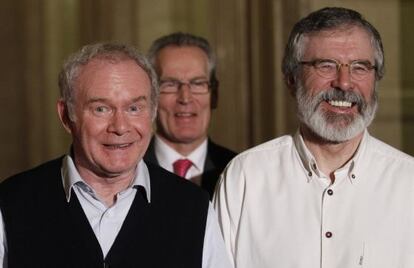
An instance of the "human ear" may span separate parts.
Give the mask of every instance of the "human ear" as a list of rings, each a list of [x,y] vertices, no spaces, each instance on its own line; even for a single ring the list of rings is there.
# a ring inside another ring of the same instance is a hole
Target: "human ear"
[[[291,95],[294,97],[295,97],[296,93],[296,79],[292,76],[288,76],[286,77],[285,78],[285,82]]]
[[[69,112],[66,102],[62,99],[59,99],[57,103],[57,112],[60,120],[62,124],[66,131],[70,134],[72,133],[72,127],[73,121],[70,119]]]

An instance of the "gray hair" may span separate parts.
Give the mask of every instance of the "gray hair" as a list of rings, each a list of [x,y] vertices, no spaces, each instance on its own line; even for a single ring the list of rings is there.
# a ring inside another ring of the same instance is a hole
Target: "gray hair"
[[[374,49],[374,53],[376,70],[376,80],[378,81],[384,76],[384,54],[381,36],[374,26],[367,21],[361,14],[356,11],[349,9],[337,7],[327,7],[313,12],[295,24],[291,32],[286,46],[282,64],[282,71],[287,82],[292,79],[296,80],[297,78],[299,67],[299,63],[302,59],[304,46],[303,37],[309,34],[327,30],[338,29],[353,26],[358,26],[365,30],[371,37],[371,42]]]
[[[151,94],[150,96],[152,117],[154,120],[156,113],[157,103],[159,92],[158,80],[155,72],[145,56],[141,54],[132,46],[124,44],[114,43],[109,42],[107,43],[98,43],[84,46],[80,50],[69,56],[63,65],[62,69],[59,74],[58,83],[61,97],[66,104],[67,105],[69,118],[73,121],[75,120],[73,111],[75,103],[74,102],[74,93],[76,81],[83,67],[93,59],[97,58],[113,62],[117,62],[128,59],[135,61],[138,67],[142,68],[147,74],[151,83]]]
[[[170,46],[181,47],[197,47],[204,51],[208,58],[208,63],[209,79],[211,91],[211,98],[212,108],[215,108],[217,106],[218,92],[218,80],[216,76],[216,58],[214,53],[210,46],[209,42],[205,38],[188,33],[177,32],[167,35],[163,36],[155,40],[152,44],[149,50],[148,55],[150,62],[155,68],[155,69],[159,76],[159,68],[156,63],[157,58],[158,54],[162,49]]]
[[[215,56],[211,48],[209,42],[205,38],[188,33],[176,32],[168,35],[163,36],[155,40],[152,44],[150,48],[148,53],[148,57],[151,63],[155,66],[157,54],[164,48],[170,46],[182,47],[187,46],[197,47],[203,50],[206,54],[208,56],[209,72],[215,70],[216,66],[216,61]]]

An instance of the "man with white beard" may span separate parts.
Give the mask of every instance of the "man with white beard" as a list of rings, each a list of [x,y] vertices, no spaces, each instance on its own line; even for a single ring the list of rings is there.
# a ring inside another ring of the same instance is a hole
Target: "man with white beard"
[[[277,138],[240,154],[232,160],[223,173],[214,197],[214,202],[219,218],[226,245],[236,268],[284,268],[288,267],[303,268],[367,267],[384,268],[396,267],[405,268],[414,267],[414,158],[399,151],[372,137],[367,130],[374,117],[377,106],[376,84],[384,75],[384,56],[381,38],[377,30],[356,11],[343,8],[325,8],[309,14],[295,25],[290,35],[286,48],[282,68],[287,85],[296,99],[300,124],[296,135]]]

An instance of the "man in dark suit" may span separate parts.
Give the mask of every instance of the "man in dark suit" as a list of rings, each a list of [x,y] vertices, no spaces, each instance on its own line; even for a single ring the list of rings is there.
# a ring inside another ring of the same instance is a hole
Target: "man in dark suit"
[[[208,130],[212,109],[217,108],[218,94],[218,81],[215,75],[216,65],[213,53],[207,40],[191,34],[178,32],[156,39],[149,50],[149,58],[159,76],[160,84],[160,94],[158,108],[158,114],[156,122],[156,135],[152,140],[144,159],[148,162],[157,164],[166,169],[190,180],[208,191],[211,197],[220,174],[229,161],[235,156],[235,152],[214,143],[208,138]]]
[[[142,159],[152,136],[152,123],[155,118],[158,94],[158,80],[149,62],[132,47],[120,44],[104,43],[84,47],[67,60],[59,76],[61,98],[57,104],[57,111],[63,126],[72,137],[71,151],[64,156],[7,179],[0,186],[0,267],[173,267],[222,268],[231,267],[214,213],[206,193],[191,183],[157,166],[145,163]]]

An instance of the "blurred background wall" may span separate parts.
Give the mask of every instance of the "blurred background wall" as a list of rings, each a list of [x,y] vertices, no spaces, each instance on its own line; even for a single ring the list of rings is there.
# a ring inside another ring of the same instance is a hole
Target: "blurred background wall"
[[[410,154],[414,154],[414,44],[414,1],[407,0],[92,0],[2,0],[0,6],[0,42],[2,61],[0,68],[0,138],[1,142],[0,159],[0,179],[68,152],[70,137],[63,131],[56,114],[55,104],[58,97],[57,76],[63,59],[86,43],[108,40],[116,40],[133,44],[145,53],[155,38],[173,31],[186,31],[206,37],[215,49],[218,59],[218,74],[220,81],[220,97],[218,109],[214,111],[210,135],[220,143],[235,150],[240,151],[277,136],[296,131],[296,124],[294,104],[283,83],[280,70],[281,57],[288,34],[294,22],[311,11],[326,6],[341,6],[353,8],[359,11],[379,29],[384,41],[386,56],[386,75],[380,84],[380,109],[370,133]]]

